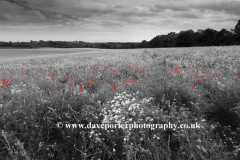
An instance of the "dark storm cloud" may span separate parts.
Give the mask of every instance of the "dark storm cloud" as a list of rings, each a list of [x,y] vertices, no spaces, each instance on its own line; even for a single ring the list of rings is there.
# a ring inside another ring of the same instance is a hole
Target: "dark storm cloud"
[[[23,6],[27,3],[25,2],[21,2],[15,3],[15,1],[0,1],[0,11],[1,19],[3,19],[7,22],[20,22],[24,23],[29,22],[36,22],[40,20],[44,20],[46,19],[45,15],[43,15],[41,11],[32,9],[28,8],[30,7],[25,7]]]
[[[3,1],[0,1],[0,19],[5,21],[12,22],[34,23],[47,24],[57,24],[72,21],[81,21],[81,19],[98,17],[99,20],[108,21],[112,21],[108,23],[119,25],[120,23],[124,24],[124,23],[128,24],[134,22],[139,22],[144,21],[143,18],[147,19],[152,18],[152,19],[161,17],[162,19],[171,17],[178,18],[198,19],[204,17],[204,15],[209,14],[205,11],[212,11],[223,12],[227,14],[232,14],[239,15],[240,13],[238,6],[240,6],[240,2],[236,1],[223,1],[217,0],[201,1],[203,0],[187,1],[182,0],[176,1],[156,1],[152,0],[148,1],[138,1],[138,4],[134,1],[129,0],[129,1],[124,0],[120,2],[105,0],[58,0],[7,0]],[[115,22],[115,18],[119,20],[119,23]],[[203,12],[197,12],[194,10],[201,11]],[[104,24],[99,22],[98,24]],[[110,15],[110,19],[108,15]]]
[[[36,30],[43,33],[49,33],[56,32],[57,36],[59,32],[66,33],[67,31],[73,35],[77,32],[81,33],[86,32],[100,32],[103,34],[104,30],[118,33],[123,32],[129,33],[131,32],[135,34],[140,33],[153,36],[156,31],[167,32],[174,30],[175,31],[189,29],[189,27],[196,28],[207,27],[230,28],[239,19],[240,11],[239,9],[240,1],[206,0],[0,0],[0,30],[8,31],[10,34],[12,30],[22,32],[25,30],[26,34],[30,29],[32,33]]]
[[[179,13],[174,13],[173,16],[179,18],[195,19],[198,19],[203,17],[201,15],[196,13],[193,11],[188,11],[186,12],[187,11]]]
[[[222,12],[224,11],[229,14],[231,14],[240,15],[240,11],[239,7],[240,5],[240,1],[231,1],[213,0],[204,1],[202,0],[194,0],[184,1],[179,0],[181,1],[167,1],[158,3],[151,6],[150,10],[154,12],[163,12],[167,10],[176,11],[188,11],[192,9],[195,9],[205,11],[205,10]]]
[[[201,2],[194,4],[191,5],[192,7],[196,9],[209,10],[221,12],[224,11],[227,13],[231,14],[240,15],[240,1],[210,1],[208,2]]]

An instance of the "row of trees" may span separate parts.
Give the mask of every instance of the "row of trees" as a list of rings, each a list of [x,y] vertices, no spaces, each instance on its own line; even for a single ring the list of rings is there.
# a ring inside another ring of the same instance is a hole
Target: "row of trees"
[[[35,48],[46,47],[65,48],[95,48],[114,49],[123,49],[138,48],[140,44],[141,43],[129,43],[131,42],[126,43],[122,43],[118,42],[114,43],[115,42],[101,43],[91,43],[79,41],[70,42],[62,41],[45,41],[39,40],[41,41],[22,42],[0,42],[0,47],[3,48]]]
[[[200,29],[195,32],[193,30],[189,30],[178,32],[180,33],[171,32],[166,35],[158,35],[148,42],[144,40],[140,43],[130,43],[132,42],[124,43],[117,42],[99,43],[91,43],[80,41],[69,42],[63,41],[45,41],[39,40],[41,41],[21,42],[22,43],[16,42],[15,43],[9,42],[0,42],[0,47],[5,47],[30,48],[50,47],[63,48],[93,48],[116,49],[120,49],[143,48],[150,48],[173,47],[180,47],[203,46],[211,46],[234,45],[240,45],[240,19],[235,27],[236,28],[229,31],[223,28],[220,32],[209,28],[204,30]]]
[[[213,29],[207,28],[209,29],[202,30],[200,29],[195,32],[191,30],[182,31],[178,33],[172,32],[166,35],[158,35],[148,42],[145,40],[140,44],[140,48],[150,48],[171,47],[181,47],[202,46],[211,46],[232,45],[239,45],[240,43],[240,19],[235,27],[235,29],[231,29],[231,31],[225,30],[227,29],[222,29],[221,31],[217,31]]]

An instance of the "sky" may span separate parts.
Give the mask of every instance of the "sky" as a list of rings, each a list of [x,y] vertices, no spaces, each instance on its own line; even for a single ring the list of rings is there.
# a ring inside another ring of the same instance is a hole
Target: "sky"
[[[179,32],[183,30],[193,29],[194,30],[211,28],[217,30],[225,29],[229,30],[234,28],[240,18],[240,0],[236,1],[228,0],[0,0],[0,41],[25,42],[42,40],[46,41],[50,40],[55,41],[73,41],[96,42],[141,42],[143,39],[148,41],[158,35],[165,34],[172,32]]]

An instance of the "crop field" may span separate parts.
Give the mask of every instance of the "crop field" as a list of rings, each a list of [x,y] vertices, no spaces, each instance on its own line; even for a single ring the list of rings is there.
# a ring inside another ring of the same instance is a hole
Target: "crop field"
[[[240,110],[240,47],[235,45],[230,47],[201,47],[179,48],[136,49],[102,50],[82,52],[68,51],[62,48],[61,54],[54,55],[54,52],[35,53],[45,55],[41,57],[27,56],[31,54],[31,49],[25,51],[26,55],[18,57],[18,50],[16,50],[14,59],[0,59],[0,127],[2,131],[0,143],[0,159],[60,160],[80,159],[85,160],[111,159],[116,160],[120,159],[133,160],[233,160],[240,158]],[[99,125],[105,125],[109,124],[137,124],[147,127],[129,128],[99,128]],[[195,127],[185,128],[178,127],[173,129],[170,124],[177,124],[196,124]],[[90,124],[96,127],[91,128],[85,127]],[[0,55],[6,58],[9,54],[1,55],[0,49]],[[81,128],[79,124],[83,124],[85,128]],[[158,129],[153,127],[158,125]]]
[[[12,60],[16,58],[28,58],[48,56],[59,55],[66,54],[64,55],[71,53],[76,53],[87,52],[96,51],[100,49],[88,48],[47,48],[29,49],[1,49],[0,47],[0,60],[5,60],[5,61],[9,59]]]

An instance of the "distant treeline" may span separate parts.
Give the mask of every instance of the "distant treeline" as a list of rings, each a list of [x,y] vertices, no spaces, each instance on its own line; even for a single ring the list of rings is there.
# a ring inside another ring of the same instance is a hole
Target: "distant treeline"
[[[67,42],[65,41],[46,41],[40,40],[40,41],[22,42],[1,42],[0,40],[0,48],[36,48],[45,47],[64,48],[95,48],[114,49],[118,49],[125,48],[123,49],[132,48],[138,48],[140,43],[130,43],[132,42],[124,43],[118,43],[114,42],[102,43],[92,43],[80,41]]]
[[[67,48],[92,48],[115,49],[122,49],[145,48],[151,48],[174,47],[181,47],[204,46],[219,46],[236,45],[240,45],[240,19],[234,28],[229,31],[223,28],[220,32],[209,28],[204,30],[198,29],[196,33],[192,30],[181,31],[178,33],[172,32],[165,35],[159,35],[155,37],[149,41],[143,40],[142,42],[136,43],[129,42],[127,43],[114,42],[102,43],[92,43],[80,41],[67,42],[65,41],[45,41],[39,40],[41,41],[21,42],[0,42],[0,48],[37,48],[44,47]]]

